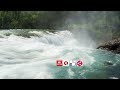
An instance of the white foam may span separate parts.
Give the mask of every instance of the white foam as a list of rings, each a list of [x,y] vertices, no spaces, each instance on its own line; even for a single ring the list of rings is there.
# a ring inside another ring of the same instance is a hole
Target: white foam
[[[120,78],[114,77],[110,77],[110,79],[118,79]]]
[[[33,31],[29,33],[32,33],[43,34],[42,37],[39,37],[25,38],[21,36],[16,36],[13,34],[6,38],[0,38],[0,78],[32,78],[36,79],[39,78],[45,79],[43,78],[54,78],[54,77],[49,70],[50,66],[49,68],[48,64],[55,66],[55,60],[60,59],[71,60],[77,58],[81,58],[84,62],[85,65],[90,63],[94,61],[94,58],[83,52],[78,45],[76,40],[73,36],[71,32],[67,31],[61,31],[51,35],[52,34],[44,34],[40,32],[33,32]],[[69,68],[68,72],[70,76],[74,76],[74,72],[70,69]]]

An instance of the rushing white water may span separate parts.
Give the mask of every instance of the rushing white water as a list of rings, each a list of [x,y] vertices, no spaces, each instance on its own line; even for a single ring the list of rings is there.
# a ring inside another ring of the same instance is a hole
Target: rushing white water
[[[29,33],[33,33],[39,36],[40,37],[32,36],[30,37],[32,38],[27,38],[20,36],[15,35],[13,32],[13,31],[1,31],[0,34],[1,38],[0,39],[0,77],[1,79],[12,78],[17,78],[24,79],[29,78],[36,79],[40,78],[41,79],[62,79],[66,78],[69,79],[76,78],[80,79],[89,78],[95,78],[94,76],[92,77],[87,73],[92,73],[97,71],[96,66],[94,68],[95,62],[99,62],[97,58],[96,60],[97,55],[100,54],[101,59],[101,55],[104,55],[105,51],[93,49],[91,48],[81,47],[79,41],[76,39],[75,39],[73,34],[69,31],[65,30],[66,31],[60,31],[53,33],[47,32],[47,33],[40,31],[29,31]],[[57,59],[68,60],[76,60],[80,59],[83,61],[84,65],[83,67],[57,67],[56,64],[56,60],[59,60]],[[98,78],[110,78],[112,77],[117,78],[117,77],[109,75],[108,75],[104,77],[95,77]],[[119,62],[120,57],[118,55],[113,58],[115,58],[115,62]],[[101,61],[100,63],[96,63],[98,68],[100,68],[99,65],[101,64],[102,66]],[[5,33],[7,32],[8,34],[8,32],[12,35],[6,36]],[[108,52],[107,54],[107,58],[110,54],[110,57],[112,54]],[[105,74],[104,70],[100,72],[102,73]],[[97,52],[98,54],[94,54]],[[104,53],[101,54],[100,53],[102,52]]]

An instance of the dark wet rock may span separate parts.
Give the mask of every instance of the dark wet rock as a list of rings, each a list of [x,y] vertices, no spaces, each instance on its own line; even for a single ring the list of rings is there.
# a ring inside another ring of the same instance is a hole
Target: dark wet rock
[[[106,61],[105,63],[104,61],[104,65],[109,66],[107,65],[112,65],[114,64],[110,61]]]
[[[6,33],[3,35],[9,36],[12,34],[10,33]]]
[[[27,38],[31,38],[31,36],[38,37],[40,37],[40,35],[33,33],[19,33],[14,35],[21,36]]]
[[[5,38],[1,36],[0,36],[0,38]]]
[[[103,44],[97,47],[97,49],[102,49],[110,51],[117,54],[120,54],[120,38],[116,38],[118,39],[109,40],[111,41],[106,42]]]

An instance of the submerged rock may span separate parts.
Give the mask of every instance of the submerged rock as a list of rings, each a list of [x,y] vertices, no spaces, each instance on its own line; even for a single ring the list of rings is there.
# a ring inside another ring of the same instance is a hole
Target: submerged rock
[[[112,65],[114,64],[110,61],[105,61],[107,62],[103,62],[105,63],[103,64],[109,66],[107,65]]]
[[[116,38],[118,39],[109,40],[111,41],[106,42],[103,44],[97,47],[97,49],[102,49],[110,51],[117,54],[120,54],[120,38]]]

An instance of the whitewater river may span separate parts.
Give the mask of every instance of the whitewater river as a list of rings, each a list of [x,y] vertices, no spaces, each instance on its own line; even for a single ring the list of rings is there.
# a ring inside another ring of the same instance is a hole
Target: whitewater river
[[[74,37],[74,36],[71,32],[66,30],[64,31],[60,31],[52,33],[47,31],[46,32],[38,31],[30,31],[26,33],[32,35],[28,38],[23,36],[22,34],[26,34],[23,32],[25,30],[1,30],[0,33],[0,79],[119,79],[120,77],[120,55],[114,54],[110,52],[102,50],[98,50],[92,47],[88,47],[81,46],[82,43]],[[83,66],[81,67],[73,66],[65,67],[61,66],[61,67],[56,66],[56,60],[79,60],[79,59],[83,61]],[[91,45],[86,44],[89,46]],[[83,39],[85,38],[80,38]]]

